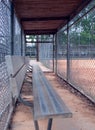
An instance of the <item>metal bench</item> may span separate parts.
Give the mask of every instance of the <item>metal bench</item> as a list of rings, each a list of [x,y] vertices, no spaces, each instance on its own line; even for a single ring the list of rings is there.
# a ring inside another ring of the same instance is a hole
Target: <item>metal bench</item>
[[[63,101],[53,88],[49,81],[47,79],[42,71],[39,66],[35,64],[34,66],[33,64],[33,88],[34,104],[34,119],[35,129],[38,130],[39,130],[38,121],[38,120],[43,119],[48,119],[48,125],[47,130],[51,130],[52,124],[52,122],[53,118],[57,117],[61,117],[66,118],[72,117],[72,114],[67,107]]]

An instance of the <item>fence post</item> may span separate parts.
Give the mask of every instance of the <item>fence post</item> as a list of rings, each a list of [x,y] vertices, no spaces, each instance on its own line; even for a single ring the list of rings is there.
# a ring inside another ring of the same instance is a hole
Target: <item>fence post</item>
[[[39,35],[37,35],[37,41],[36,45],[37,53],[37,61],[39,61],[39,42],[38,44],[39,39]]]
[[[11,55],[15,54],[14,53],[14,6],[12,1],[11,3]]]
[[[70,49],[69,36],[69,22],[68,20],[67,27],[67,80],[69,83],[70,75]]]
[[[23,31],[21,27],[21,56],[23,56]]]
[[[53,73],[55,70],[55,63],[54,65],[55,59],[55,38],[53,34]]]
[[[55,61],[56,59],[55,64],[55,72],[57,75],[57,50],[58,44],[57,46],[58,42],[57,44],[58,40],[58,36],[56,32],[55,39]]]

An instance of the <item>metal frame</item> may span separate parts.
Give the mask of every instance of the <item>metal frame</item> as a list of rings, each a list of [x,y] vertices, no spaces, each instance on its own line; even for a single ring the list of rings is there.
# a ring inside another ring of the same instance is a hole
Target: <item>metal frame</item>
[[[57,46],[58,42],[58,36],[56,32],[55,39],[55,72],[57,75],[57,50],[58,44]]]
[[[53,60],[52,58],[53,62],[53,73],[54,71],[54,66],[55,54],[55,39],[54,41],[55,38],[53,34]]]
[[[69,36],[69,22],[68,20],[67,29],[67,81],[69,81],[70,77],[70,49]]]
[[[15,54],[14,53],[14,6],[12,1],[11,3],[11,55]]]
[[[51,130],[52,126],[53,119],[52,118],[48,119],[48,121],[47,130]],[[34,120],[35,130],[39,130],[39,125],[37,120]]]
[[[36,44],[37,56],[37,61],[39,61],[39,44],[38,39],[39,41],[39,36],[37,34],[37,40]]]
[[[23,31],[21,27],[21,57],[23,54]]]
[[[48,122],[48,126],[47,130],[51,130],[52,126],[52,123],[53,119],[51,117]]]

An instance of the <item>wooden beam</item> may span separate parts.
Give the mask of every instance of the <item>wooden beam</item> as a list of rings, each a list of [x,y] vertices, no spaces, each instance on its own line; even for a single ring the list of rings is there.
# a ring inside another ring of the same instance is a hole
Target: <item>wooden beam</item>
[[[68,16],[63,16],[59,17],[42,17],[38,18],[40,17],[34,18],[21,18],[21,22],[24,21],[28,21],[26,22],[30,21],[28,22],[33,21],[43,21],[56,20],[67,20],[68,18]]]
[[[40,34],[38,35],[45,34],[55,34],[57,31],[57,29],[44,29],[42,30],[24,30],[25,34],[30,35],[37,35]]]
[[[86,1],[82,0],[82,3],[81,1],[80,5],[77,6],[75,10],[73,10],[73,11],[70,15],[70,20],[74,18],[79,12],[89,4],[92,0],[84,0]]]
[[[58,30],[59,30],[64,26],[67,24],[69,23],[67,22],[71,20],[77,15],[79,15],[77,14],[81,12],[80,11],[88,5],[91,1],[92,0],[84,0],[86,1],[83,0],[82,1],[76,8],[76,9],[71,12],[71,14],[69,14],[68,18],[66,22],[67,23],[63,23],[59,26]]]

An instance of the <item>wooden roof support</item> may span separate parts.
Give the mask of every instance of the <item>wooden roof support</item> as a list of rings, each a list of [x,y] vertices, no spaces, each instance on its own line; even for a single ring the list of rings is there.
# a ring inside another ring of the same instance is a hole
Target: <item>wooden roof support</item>
[[[25,34],[29,35],[33,35],[46,34],[54,34],[58,31],[55,29],[44,29],[42,30],[24,30]]]
[[[64,26],[68,23],[68,21],[73,19],[81,10],[89,4],[92,0],[56,0],[58,1],[50,0],[47,1],[43,0],[24,0],[12,0],[14,4],[15,10],[16,13],[19,18],[20,21],[22,26],[23,30],[25,30],[25,33],[30,34],[54,34]]]
[[[21,21],[30,21],[28,22],[33,21],[43,21],[56,20],[68,20],[70,18],[67,16],[62,16],[60,17],[46,17],[34,18],[21,18]]]

